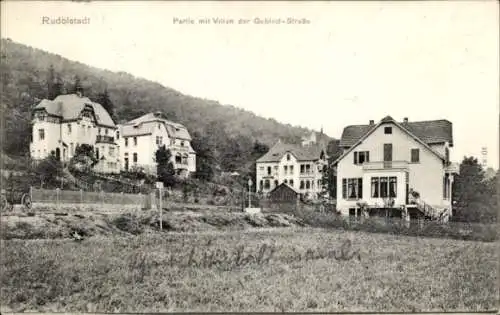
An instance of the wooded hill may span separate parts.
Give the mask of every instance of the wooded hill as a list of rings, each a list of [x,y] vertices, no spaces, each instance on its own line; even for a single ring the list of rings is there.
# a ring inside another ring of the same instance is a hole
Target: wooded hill
[[[146,113],[159,110],[164,112],[170,120],[184,124],[190,132],[202,163],[210,164],[215,171],[247,171],[256,157],[279,139],[287,142],[296,143],[311,130],[260,117],[251,112],[229,105],[221,105],[216,101],[185,95],[173,89],[151,81],[122,72],[115,72],[94,68],[66,58],[5,39],[1,39],[1,69],[2,79],[1,108],[4,119],[2,129],[2,151],[12,156],[28,154],[30,134],[30,109],[39,100],[50,97],[48,86],[56,81],[63,94],[70,92],[77,79],[83,90],[85,95],[96,101],[106,90],[114,110],[114,116],[117,123],[135,118]]]

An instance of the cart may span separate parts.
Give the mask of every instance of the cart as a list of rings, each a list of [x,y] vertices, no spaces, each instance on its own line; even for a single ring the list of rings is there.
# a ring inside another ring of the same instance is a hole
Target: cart
[[[30,185],[28,181],[23,177],[13,176],[4,181],[1,191],[0,207],[0,211],[5,212],[14,210],[14,205],[21,205],[23,210],[30,210],[32,207],[32,202],[30,192]]]

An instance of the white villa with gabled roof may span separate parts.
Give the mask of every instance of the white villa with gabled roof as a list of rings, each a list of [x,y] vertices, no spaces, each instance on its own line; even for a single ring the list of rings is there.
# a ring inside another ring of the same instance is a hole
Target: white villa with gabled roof
[[[181,124],[170,121],[160,112],[156,112],[147,114],[118,126],[120,135],[119,144],[121,148],[121,158],[123,170],[128,171],[141,169],[150,174],[156,174],[156,167],[155,154],[158,149],[164,145],[171,151],[173,164],[177,174],[182,177],[186,177],[196,171],[196,154],[191,145],[191,137],[186,127]]]
[[[434,219],[442,218],[446,219],[452,215],[452,190],[454,174],[458,174],[458,167],[450,162],[449,151],[453,146],[452,123],[446,120],[410,122],[405,118],[402,122],[398,122],[388,115],[376,124],[372,121],[365,125],[354,125],[345,127],[340,142],[343,153],[333,164],[336,168],[337,180],[337,210],[346,215],[360,216],[365,207],[370,214],[383,213],[387,215],[426,217]]]
[[[52,154],[63,162],[68,162],[74,155],[77,146],[83,144],[94,146],[98,162],[94,167],[97,173],[118,173],[120,170],[119,147],[116,141],[117,137],[117,127],[109,114],[102,105],[91,101],[88,97],[84,97],[81,93],[60,95],[53,100],[44,99],[32,109],[32,137],[30,145],[30,154],[33,159],[43,159]]]

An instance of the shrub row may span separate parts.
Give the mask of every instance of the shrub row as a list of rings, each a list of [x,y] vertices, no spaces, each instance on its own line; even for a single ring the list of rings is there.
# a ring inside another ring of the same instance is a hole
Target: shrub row
[[[353,219],[348,217],[344,217],[331,213],[322,213],[307,211],[299,211],[295,214],[307,224],[314,227],[331,228],[335,228],[354,231],[362,231],[374,233],[382,233],[421,237],[449,238],[453,239],[492,242],[497,239],[497,224],[488,224],[455,222],[441,223],[434,221],[424,221],[420,223],[416,221],[406,222],[400,219],[388,218],[378,218],[374,217]]]

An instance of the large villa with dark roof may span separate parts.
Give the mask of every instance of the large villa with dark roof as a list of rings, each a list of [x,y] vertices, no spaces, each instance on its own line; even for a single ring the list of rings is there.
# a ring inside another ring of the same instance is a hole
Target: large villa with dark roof
[[[267,194],[282,184],[286,184],[302,195],[314,198],[322,191],[322,187],[323,167],[327,164],[326,143],[322,134],[317,135],[314,131],[310,136],[303,138],[301,145],[284,143],[279,141],[265,154],[256,161],[256,170],[257,190]]]
[[[342,150],[341,156],[333,162],[337,176],[337,210],[346,215],[359,216],[365,213],[372,214],[382,213],[384,215],[394,216],[442,218],[446,220],[451,214],[451,202],[453,177],[459,169],[449,161],[449,151],[453,146],[452,123],[446,120],[410,122],[406,117],[401,123],[388,116],[377,123],[371,121],[364,125],[352,125],[344,128],[340,143]]]

